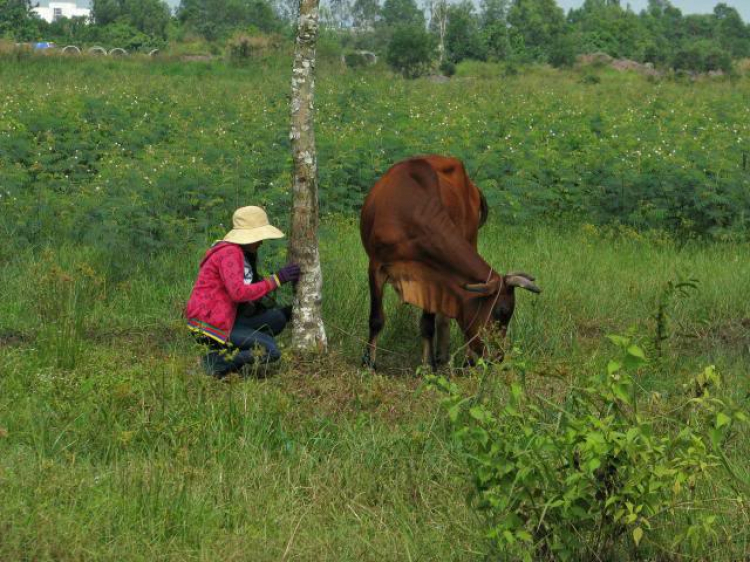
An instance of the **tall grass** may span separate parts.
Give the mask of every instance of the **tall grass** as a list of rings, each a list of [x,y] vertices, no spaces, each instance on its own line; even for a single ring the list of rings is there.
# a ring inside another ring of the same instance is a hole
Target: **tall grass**
[[[523,375],[529,386],[553,397],[605,365],[611,353],[604,334],[632,331],[646,351],[662,350],[658,371],[640,384],[669,401],[702,366],[715,363],[735,399],[747,402],[750,349],[750,249],[743,226],[746,81],[691,85],[647,82],[636,76],[605,74],[598,86],[579,84],[577,75],[538,69],[528,76],[478,80],[476,71],[443,85],[395,80],[381,72],[348,73],[329,65],[321,70],[317,99],[322,201],[327,218],[320,236],[324,275],[324,315],[332,347],[327,357],[299,363],[285,348],[283,362],[269,378],[220,382],[204,377],[198,363],[200,350],[185,331],[182,312],[205,247],[225,232],[231,210],[244,203],[266,204],[274,222],[288,218],[287,59],[269,60],[240,69],[223,65],[30,59],[22,64],[1,60],[0,143],[0,292],[0,559],[483,560],[486,548],[479,520],[465,502],[468,485],[437,398],[420,384],[418,310],[401,304],[388,289],[378,374],[361,369],[360,359],[367,333],[368,294],[365,259],[352,212],[376,176],[398,159],[418,152],[444,152],[462,157],[491,202],[491,220],[481,232],[480,251],[499,271],[524,270],[537,276],[542,295],[520,294],[509,337],[526,364],[493,373],[490,383],[496,400],[503,400],[506,380]],[[720,553],[698,543],[687,555],[734,561],[748,556],[747,503],[721,513]],[[681,279],[697,279],[697,289],[659,309],[665,286]],[[747,474],[745,430],[727,443],[726,454]],[[285,263],[284,246],[277,242],[263,246],[262,261],[269,272]],[[678,237],[618,225],[680,225]],[[726,482],[716,482],[713,500],[736,495]],[[456,379],[468,391],[478,384],[473,374]],[[277,299],[292,300],[286,286]],[[453,350],[462,343],[454,328]],[[669,338],[659,328],[667,317]],[[704,240],[688,236],[706,230]]]
[[[47,260],[20,253],[4,266],[1,282],[9,292],[0,309],[0,459],[0,559],[225,559],[384,560],[482,559],[486,548],[478,520],[464,501],[468,487],[436,397],[423,389],[413,370],[419,362],[418,310],[399,304],[389,289],[380,373],[369,373],[358,366],[367,326],[366,260],[354,220],[328,220],[320,236],[324,273],[324,312],[332,347],[330,356],[313,363],[296,364],[287,353],[280,369],[267,379],[220,382],[202,376],[196,361],[199,351],[183,330],[180,314],[203,249],[197,246],[159,257],[122,283],[100,286],[101,296],[89,300],[75,365],[51,361],[56,343],[42,337],[49,309],[36,302],[39,265]],[[654,317],[663,284],[682,275],[698,278],[698,288],[690,299],[678,299],[670,311],[676,334],[665,342],[663,376],[643,383],[669,398],[700,365],[715,363],[738,400],[748,393],[750,267],[747,244],[691,243],[680,247],[668,239],[650,238],[628,231],[615,234],[594,229],[512,228],[491,221],[481,233],[481,252],[498,270],[523,269],[536,274],[543,295],[520,295],[510,337],[527,355],[527,383],[554,393],[561,379],[574,381],[600,368],[611,354],[601,336],[635,327],[646,344],[655,332]],[[109,260],[98,262],[86,248],[59,248],[49,256],[73,276],[106,279]],[[735,560],[747,555],[746,514],[740,509],[722,514],[722,529],[732,541],[711,559]],[[746,471],[747,442],[740,435],[726,450],[735,463]],[[262,249],[266,264],[283,263],[281,248],[270,243]],[[696,545],[694,555],[706,556],[711,545]],[[716,497],[731,493],[725,484],[717,482]],[[462,386],[473,387],[475,378],[457,378]],[[505,375],[497,375],[491,384],[501,389]]]

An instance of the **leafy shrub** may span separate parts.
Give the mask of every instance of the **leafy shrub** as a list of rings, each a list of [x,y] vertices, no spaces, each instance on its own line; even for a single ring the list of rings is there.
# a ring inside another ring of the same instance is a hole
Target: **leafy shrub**
[[[415,78],[426,73],[429,69],[435,53],[433,36],[426,31],[422,26],[412,25],[405,25],[395,29],[388,46],[386,58],[389,65],[406,78]]]
[[[87,263],[76,263],[69,266],[62,265],[56,261],[52,252],[46,251],[35,269],[35,290],[37,294],[35,302],[42,324],[40,336],[42,354],[49,364],[60,369],[74,370],[84,349],[85,341],[84,331],[94,303],[104,298],[104,279]]]
[[[344,61],[347,67],[354,69],[366,67],[374,64],[374,55],[371,53],[363,51],[356,51],[344,54]]]
[[[442,74],[448,77],[454,76],[456,72],[456,64],[449,60],[444,60],[440,66],[440,70]]]
[[[502,75],[505,66],[499,63],[487,62],[482,61],[464,60],[457,64],[456,71],[456,75],[460,77],[472,77],[484,79],[497,79],[498,76]]]
[[[504,65],[503,72],[503,76],[508,77],[518,76],[520,72],[519,68],[514,62],[509,62]]]
[[[578,46],[572,34],[562,34],[555,42],[549,56],[549,63],[556,68],[571,67],[575,64]]]
[[[246,62],[253,58],[264,56],[277,46],[278,42],[278,38],[264,35],[250,35],[243,32],[238,32],[227,42],[228,52],[231,60],[236,63],[241,63]]]
[[[447,394],[445,405],[474,482],[473,506],[485,515],[487,536],[497,551],[524,559],[598,560],[611,559],[613,552],[639,548],[664,541],[670,549],[716,536],[716,517],[708,511],[700,511],[686,520],[676,520],[675,514],[692,508],[703,490],[708,490],[722,468],[729,468],[720,448],[734,424],[747,422],[747,416],[730,403],[712,396],[721,379],[713,366],[707,368],[685,387],[688,394],[679,406],[660,407],[659,394],[645,395],[639,380],[649,366],[643,351],[629,337],[609,336],[620,351],[619,359],[608,362],[606,372],[587,381],[583,387],[571,387],[562,403],[552,402],[543,396],[530,394],[519,384],[513,382],[507,403],[497,411],[481,393],[474,397],[464,397],[456,385],[441,377],[431,377],[432,384]],[[667,525],[675,526],[663,536],[656,530]]]
[[[728,73],[732,68],[732,62],[731,55],[714,42],[704,40],[686,43],[681,49],[676,52],[673,60],[672,65],[675,70],[680,70],[696,72],[704,72],[720,70]]]
[[[317,59],[322,61],[327,60],[332,61],[336,61],[342,56],[343,50],[342,42],[336,34],[323,29],[319,35],[316,47],[316,55]]]
[[[580,83],[588,85],[595,85],[601,83],[601,78],[598,74],[590,73],[585,73],[580,79]]]

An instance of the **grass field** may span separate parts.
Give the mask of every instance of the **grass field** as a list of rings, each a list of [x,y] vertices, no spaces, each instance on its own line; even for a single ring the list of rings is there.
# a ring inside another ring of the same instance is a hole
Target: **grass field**
[[[132,91],[108,106],[78,81],[83,74],[109,92],[134,89],[163,97],[156,124],[166,111],[180,114],[174,125],[184,138],[138,144],[137,132],[150,130],[147,121],[132,124],[131,146],[114,150],[105,141],[128,133],[115,127],[88,147],[103,154],[73,182],[46,160],[8,165],[7,151],[0,177],[16,202],[3,201],[5,245],[0,255],[0,560],[484,560],[490,555],[482,518],[466,502],[472,484],[436,392],[424,387],[419,365],[418,310],[400,305],[389,290],[378,373],[359,366],[367,324],[366,258],[359,242],[356,214],[330,205],[320,238],[324,273],[324,314],[332,351],[324,358],[296,362],[286,350],[283,363],[264,376],[218,382],[200,374],[199,354],[180,318],[200,257],[235,203],[266,196],[272,217],[284,220],[284,158],[227,144],[231,165],[222,160],[222,142],[212,129],[199,132],[194,120],[237,111],[238,124],[251,117],[239,100],[254,99],[281,121],[285,95],[261,84],[234,97],[232,69],[178,71],[164,66],[132,71],[138,82],[113,83],[118,66],[55,67],[70,98],[51,92],[67,113],[83,104],[128,123]],[[685,396],[684,383],[712,363],[724,378],[722,394],[746,408],[750,389],[750,245],[735,224],[716,237],[610,224],[582,211],[576,220],[544,213],[517,216],[504,207],[516,197],[493,183],[490,172],[479,170],[481,185],[493,202],[490,220],[480,235],[480,253],[500,271],[525,270],[536,275],[542,295],[520,294],[510,334],[513,361],[524,364],[523,380],[530,391],[556,400],[591,374],[604,371],[615,350],[604,336],[632,332],[655,364],[639,383],[668,404]],[[727,477],[712,482],[704,499],[717,518],[713,538],[669,551],[670,532],[692,513],[663,514],[658,532],[637,551],[643,559],[740,560],[750,556],[749,509]],[[347,100],[362,94],[357,81],[380,87],[388,80],[374,73],[343,84],[352,91],[334,102],[339,84],[330,76],[322,76],[321,168],[347,177],[367,128],[325,107],[353,107]],[[456,99],[454,146],[468,151],[475,141],[467,132],[478,117],[469,109],[492,95],[492,83],[472,80],[472,95],[461,99],[459,81],[451,92],[433,93],[434,84],[395,82],[392,89],[394,108],[415,92]],[[717,89],[666,83],[661,91],[734,118],[748,86],[723,83]],[[502,86],[512,92],[518,120],[543,119],[553,94],[537,93],[522,112],[524,89],[555,82],[548,76],[530,76]],[[56,118],[52,103],[37,91],[32,105],[15,113],[7,97],[2,115],[4,148],[15,138],[8,124]],[[365,152],[384,146],[376,167],[414,146],[425,150],[434,131],[417,118],[406,140],[372,140]],[[695,278],[697,288],[663,306],[668,330],[661,360],[654,351],[659,303],[668,282]],[[190,98],[182,105],[170,87],[201,84],[201,71],[214,78],[205,88],[229,92],[222,103],[201,96],[202,116]],[[723,449],[742,479],[749,479],[747,428],[736,430]],[[491,404],[503,405],[509,381],[522,380],[520,370],[496,367],[489,379]],[[109,180],[121,215],[76,214],[107,199],[95,189]],[[731,152],[729,128],[715,124],[699,134],[724,139],[716,145],[728,167],[742,152]],[[172,141],[192,148],[200,161],[192,170],[199,178],[183,193],[189,175],[170,175],[173,166],[190,166],[190,152],[169,153]],[[14,65],[1,68],[17,84],[0,86],[19,100],[18,83],[42,85],[42,78]],[[520,180],[532,171],[538,185],[546,185],[537,172],[545,167],[535,156],[514,161]],[[561,75],[562,95],[592,103],[575,76]],[[91,125],[52,125],[47,133],[65,132],[66,143],[93,132]],[[631,102],[644,80],[604,77],[611,96],[626,83]],[[265,193],[256,185],[234,187],[252,172],[282,182]],[[283,245],[274,241],[262,248],[261,260],[272,266],[283,262]],[[481,380],[476,372],[455,372],[453,379],[469,394]],[[173,208],[161,225],[151,206],[178,204],[192,196],[201,200]],[[163,163],[164,177],[152,185],[143,179],[156,158]],[[211,196],[222,200],[199,199],[201,182],[214,179]],[[341,120],[346,143],[335,144],[334,118]],[[152,247],[130,243],[153,232]],[[229,135],[230,141],[248,134],[239,124]],[[561,158],[553,143],[546,155],[557,163]],[[581,151],[593,161],[597,152],[587,143]],[[128,218],[136,220],[138,234],[128,233]],[[252,80],[245,71],[237,80],[246,87]],[[626,101],[611,114],[628,114]],[[619,559],[633,558],[633,550],[622,550]],[[326,197],[337,195],[329,178]],[[23,210],[40,212],[27,222]],[[288,81],[272,75],[279,88]],[[286,287],[279,300],[291,300]],[[454,333],[453,351],[462,343]]]
[[[417,311],[389,300],[382,373],[363,372],[358,363],[366,328],[366,263],[351,221],[327,223],[321,245],[326,277],[325,314],[332,345],[331,356],[308,364],[285,363],[269,378],[229,383],[207,379],[197,371],[198,350],[181,327],[180,310],[199,259],[197,251],[161,257],[150,271],[133,277],[126,285],[109,287],[73,329],[77,314],[71,309],[55,318],[51,335],[33,314],[64,280],[29,283],[46,265],[40,255],[24,254],[4,267],[3,344],[0,348],[0,518],[3,522],[0,559],[288,559],[321,560],[483,559],[481,523],[464,502],[469,487],[434,392],[424,390],[414,371],[418,361]],[[676,301],[672,313],[676,336],[668,341],[664,377],[642,382],[668,397],[704,365],[716,364],[736,400],[744,401],[750,388],[746,369],[750,355],[748,246],[695,243],[679,248],[669,242],[619,236],[615,240],[589,230],[567,232],[544,228],[511,229],[492,222],[482,234],[482,251],[498,268],[519,267],[535,272],[545,293],[521,297],[511,336],[529,360],[528,384],[543,391],[558,390],[603,367],[612,350],[602,336],[636,327],[647,345],[662,284],[685,274],[699,279],[699,288],[690,299]],[[697,554],[726,561],[747,555],[747,512],[737,508],[723,515],[721,530],[735,542],[707,545]],[[739,435],[727,453],[746,471],[747,443]],[[59,369],[59,351],[80,345],[72,369]],[[85,263],[86,255],[63,248],[54,260],[63,264]],[[457,380],[469,390],[478,380],[469,374]],[[61,328],[76,342],[55,340],[54,331]],[[507,375],[498,374],[493,384],[503,389]],[[718,484],[717,498],[730,492]]]

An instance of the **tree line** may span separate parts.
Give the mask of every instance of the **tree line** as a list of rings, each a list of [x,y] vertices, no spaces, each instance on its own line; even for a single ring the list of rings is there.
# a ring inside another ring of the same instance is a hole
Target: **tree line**
[[[421,6],[412,0],[330,0],[320,12],[329,36],[348,49],[366,49],[385,55],[387,60],[406,75],[417,75],[439,64],[446,74],[462,60],[501,61],[518,64],[541,63],[563,66],[572,64],[578,54],[599,52],[656,66],[692,71],[731,70],[732,60],[750,56],[750,27],[735,8],[719,2],[709,14],[684,14],[668,0],[649,0],[647,8],[637,13],[617,0],[585,0],[582,6],[565,13],[555,0],[482,0],[478,6],[470,0],[428,0]],[[292,39],[298,4],[293,0],[182,0],[174,14],[163,0],[93,0],[90,24],[82,18],[63,18],[48,24],[33,14],[31,0],[0,0],[0,37],[20,42],[42,40],[82,44],[101,43],[133,50],[154,48],[196,37],[220,45],[239,32],[250,35],[275,33]]]

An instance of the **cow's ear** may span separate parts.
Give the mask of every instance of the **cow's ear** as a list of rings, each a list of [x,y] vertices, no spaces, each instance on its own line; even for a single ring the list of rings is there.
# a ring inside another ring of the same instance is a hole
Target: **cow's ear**
[[[494,293],[498,291],[500,284],[500,279],[496,278],[486,283],[479,283],[465,284],[464,289],[471,292],[483,295],[489,295]]]

